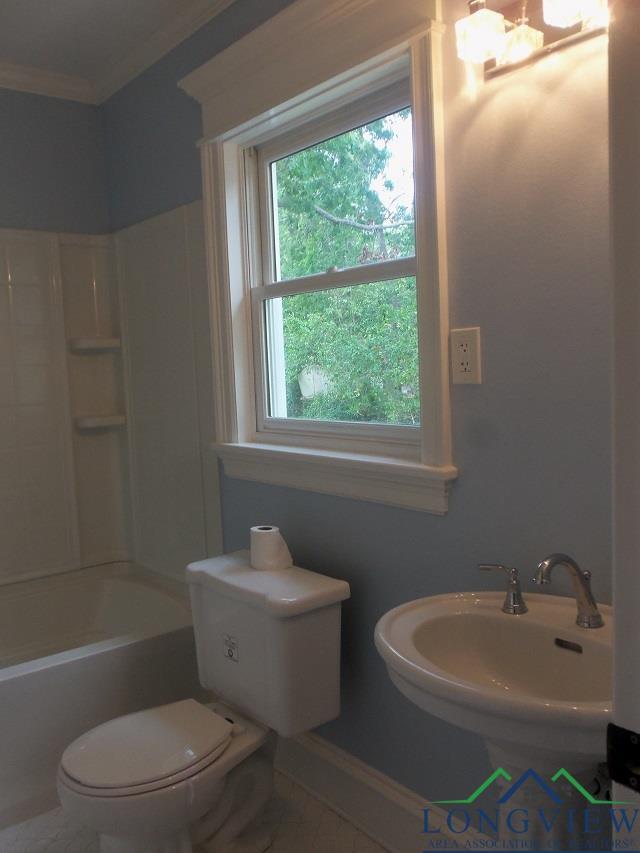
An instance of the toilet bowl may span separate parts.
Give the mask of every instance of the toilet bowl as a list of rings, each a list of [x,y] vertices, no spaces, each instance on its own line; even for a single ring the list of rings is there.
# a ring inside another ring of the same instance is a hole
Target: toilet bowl
[[[192,699],[115,719],[88,732],[68,747],[60,763],[57,782],[60,800],[66,812],[99,834],[101,853],[190,853],[193,849],[220,852],[255,819],[271,796],[273,781],[273,741],[267,730],[217,703],[204,705]],[[256,848],[254,853],[261,853],[269,844],[268,837],[261,849]],[[233,832],[228,824],[233,814]]]
[[[201,686],[221,698],[206,704],[190,699],[114,719],[81,736],[68,747],[60,762],[57,783],[63,809],[100,835],[100,853],[263,853],[270,845],[269,833],[257,821],[273,790],[273,759],[277,734],[290,737],[336,718],[339,712],[340,632],[341,602],[350,596],[349,584],[295,567],[278,570],[256,570],[251,566],[248,552],[244,551],[192,564],[187,569]]]

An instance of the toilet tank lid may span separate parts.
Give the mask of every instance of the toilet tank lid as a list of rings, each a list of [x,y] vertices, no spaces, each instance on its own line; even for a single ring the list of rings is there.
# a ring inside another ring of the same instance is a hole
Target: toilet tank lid
[[[243,550],[190,564],[187,568],[187,579],[189,583],[213,587],[228,597],[248,603],[276,617],[284,618],[305,614],[350,598],[350,588],[348,583],[294,566],[286,569],[274,571],[261,571],[253,569],[250,564],[249,550]]]

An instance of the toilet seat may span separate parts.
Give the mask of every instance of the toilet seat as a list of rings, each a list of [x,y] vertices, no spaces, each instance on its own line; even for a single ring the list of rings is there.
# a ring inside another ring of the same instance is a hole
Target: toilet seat
[[[67,787],[85,795],[101,797],[119,797],[148,792],[167,787],[195,775],[216,761],[226,750],[232,740],[233,724],[210,709],[194,700],[190,699],[116,718],[86,733],[71,744],[62,756],[60,769]]]
[[[61,766],[59,770],[59,775],[64,784],[70,789],[85,796],[105,798],[119,798],[151,792],[158,791],[194,777],[217,761],[227,749],[227,744],[222,748],[216,751],[207,758],[183,771],[145,784],[116,788],[107,788],[84,785],[71,777]]]
[[[220,717],[234,719],[230,740],[217,756],[215,751],[201,761],[180,772],[151,783],[120,789],[113,788],[87,787],[72,779],[65,771],[61,763],[58,768],[57,787],[61,802],[66,811],[101,835],[123,837],[147,837],[150,826],[159,837],[176,833],[192,825],[206,814],[220,801],[232,771],[246,761],[249,768],[252,762],[264,761],[264,753],[259,752],[269,737],[269,730],[216,701],[207,706]]]

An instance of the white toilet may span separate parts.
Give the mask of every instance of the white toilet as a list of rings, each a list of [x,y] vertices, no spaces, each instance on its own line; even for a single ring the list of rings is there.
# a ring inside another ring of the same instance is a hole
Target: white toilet
[[[350,596],[349,584],[295,567],[276,571],[257,571],[250,567],[248,550],[192,564],[187,568],[201,684],[217,697],[206,704],[190,699],[118,718],[93,729],[76,740],[63,753],[58,772],[58,791],[64,810],[100,834],[100,853],[189,853],[193,851],[261,853],[270,846],[270,833],[256,821],[272,794],[275,735],[293,736],[335,718],[339,714],[340,603]]]

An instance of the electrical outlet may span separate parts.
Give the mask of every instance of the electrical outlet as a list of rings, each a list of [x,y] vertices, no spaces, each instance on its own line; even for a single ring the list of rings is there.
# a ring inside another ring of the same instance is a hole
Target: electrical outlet
[[[450,334],[451,356],[451,370],[453,384],[482,384],[481,357],[481,339],[479,326],[471,328],[453,329]]]

